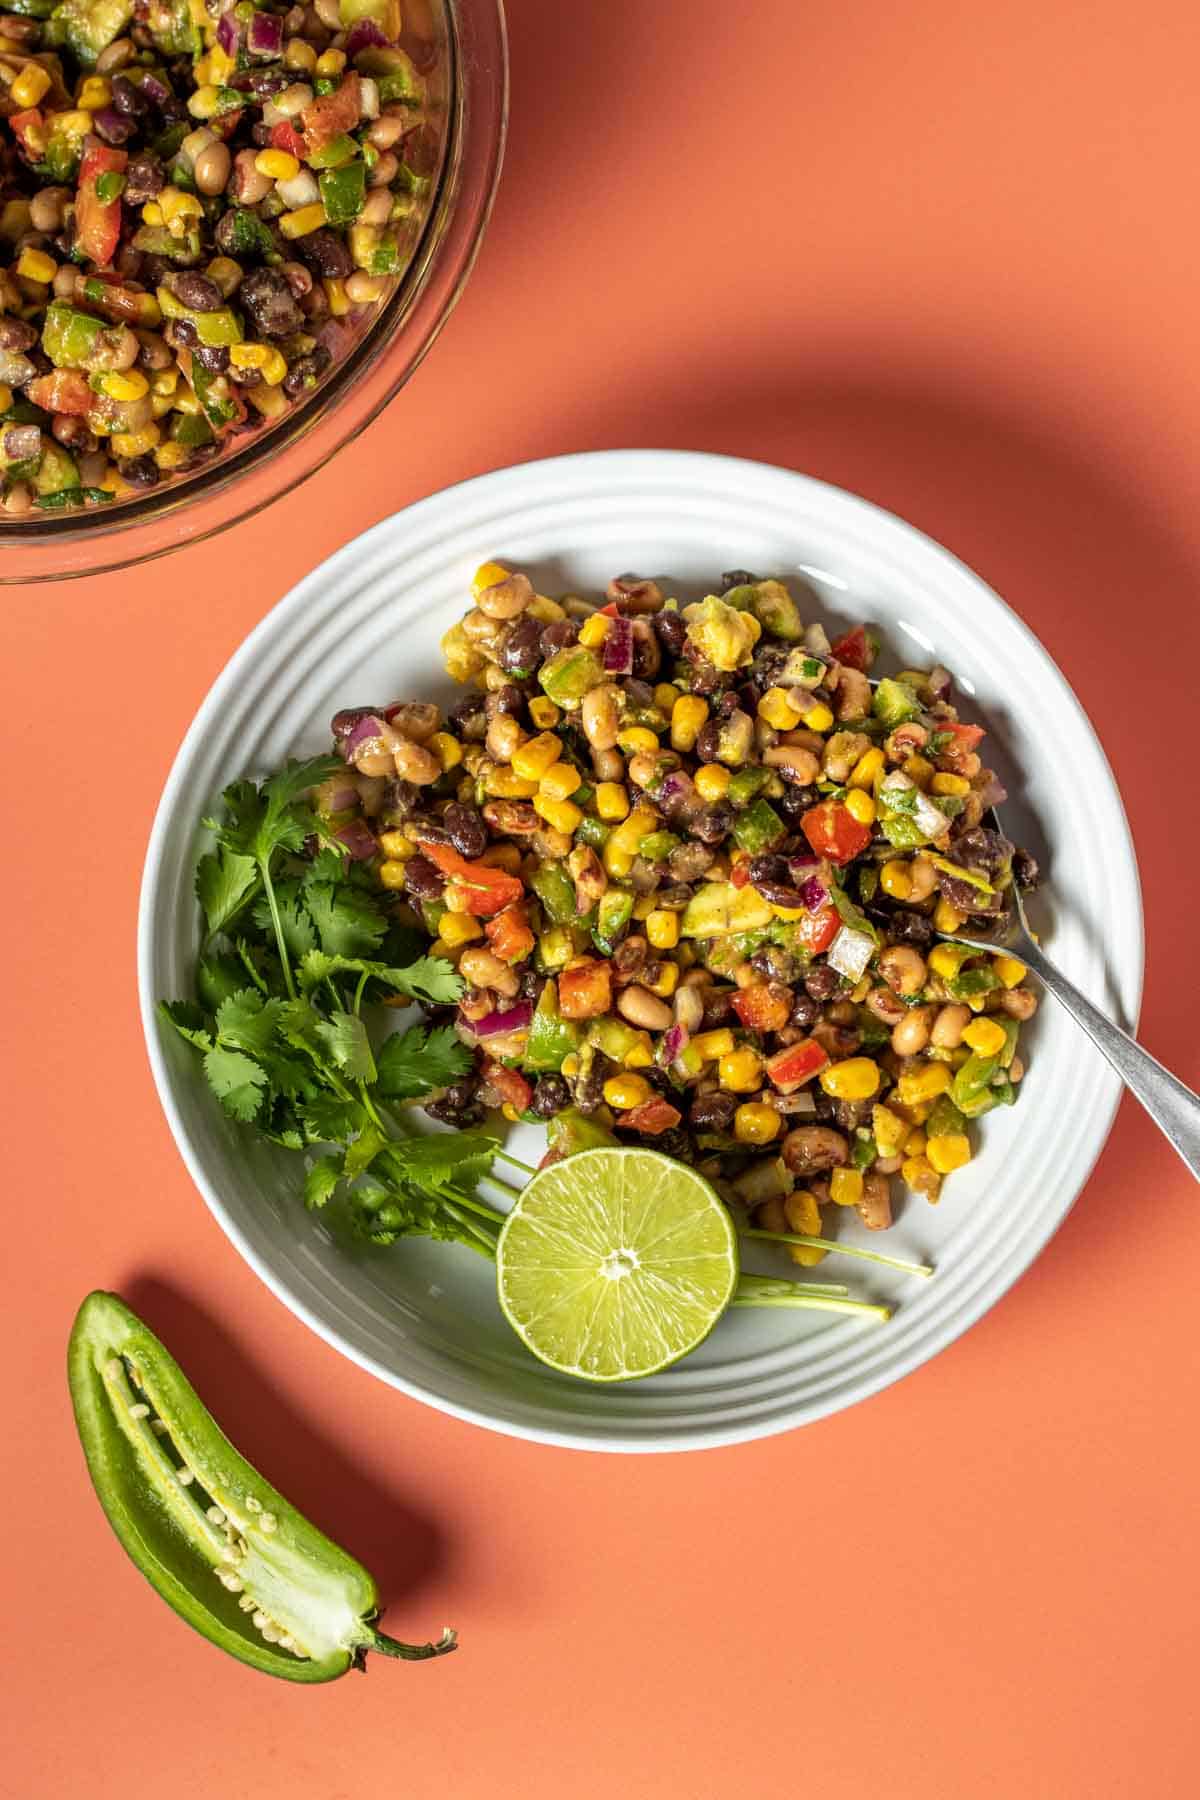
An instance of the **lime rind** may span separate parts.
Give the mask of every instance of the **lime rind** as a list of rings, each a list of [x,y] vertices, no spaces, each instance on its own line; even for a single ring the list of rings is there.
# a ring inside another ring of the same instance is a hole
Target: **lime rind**
[[[731,1302],[739,1275],[737,1239],[731,1218],[712,1186],[694,1171],[657,1152],[629,1147],[603,1147],[581,1152],[539,1173],[526,1187],[505,1224],[497,1248],[498,1294],[506,1318],[531,1352],[555,1369],[596,1383],[645,1378],[670,1366],[702,1343]]]

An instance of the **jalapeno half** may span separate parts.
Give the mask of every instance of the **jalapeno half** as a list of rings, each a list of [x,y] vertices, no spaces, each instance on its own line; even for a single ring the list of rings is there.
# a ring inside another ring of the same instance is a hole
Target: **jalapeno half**
[[[257,1670],[298,1682],[325,1682],[363,1665],[368,1650],[413,1661],[434,1657],[455,1649],[455,1634],[446,1630],[439,1642],[416,1646],[400,1643],[373,1628],[379,1602],[374,1580],[363,1567],[308,1522],[230,1444],[162,1343],[117,1296],[95,1291],[83,1302],[71,1333],[68,1363],[72,1402],[91,1477],[110,1523],[135,1564],[180,1616],[211,1641]]]

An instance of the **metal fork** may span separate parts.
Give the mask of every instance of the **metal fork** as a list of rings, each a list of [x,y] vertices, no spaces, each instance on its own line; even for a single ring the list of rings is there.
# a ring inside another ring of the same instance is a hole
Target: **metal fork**
[[[1200,1180],[1200,1098],[1087,999],[1039,947],[1032,934],[1015,881],[1011,890],[1015,903],[1012,928],[1002,944],[974,939],[961,931],[940,935],[945,941],[986,952],[1011,948],[1080,1025],[1118,1073],[1127,1088],[1143,1106],[1194,1175]],[[993,807],[989,813],[993,828],[1010,842]]]

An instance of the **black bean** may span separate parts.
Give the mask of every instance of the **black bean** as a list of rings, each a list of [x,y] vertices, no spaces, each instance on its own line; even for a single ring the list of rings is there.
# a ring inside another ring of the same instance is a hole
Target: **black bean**
[[[817,963],[812,966],[804,978],[804,986],[807,994],[816,1001],[828,1000],[840,985],[840,978],[836,970],[825,963]]]
[[[1039,867],[1035,858],[1026,850],[1018,848],[1013,851],[1012,868],[1014,882],[1023,890],[1031,891],[1037,887],[1040,877]]]
[[[170,320],[164,327],[163,335],[168,343],[175,347],[193,349],[199,345],[199,334],[193,322],[187,319]]]
[[[345,279],[353,271],[353,263],[346,242],[331,229],[323,227],[296,240],[301,259],[325,279]]]
[[[788,864],[781,855],[765,853],[752,857],[746,867],[751,885],[771,904],[791,909],[801,909],[804,904],[802,896],[792,881]]]
[[[441,823],[424,814],[411,814],[405,823],[405,832],[415,842],[422,844],[433,844],[443,847],[450,847],[452,843],[450,831]]]
[[[753,953],[749,959],[750,965],[757,973],[768,979],[789,983],[794,979],[795,968],[795,958],[786,950],[779,946],[766,945]]]
[[[497,653],[497,659],[501,667],[508,672],[524,674],[534,670],[538,663],[542,628],[538,621],[524,613],[514,621],[508,629]]]
[[[150,109],[150,103],[135,84],[124,74],[117,74],[112,81],[112,106],[120,113],[133,120],[141,119]]]
[[[738,1102],[734,1095],[718,1091],[697,1096],[693,1101],[688,1114],[689,1122],[693,1128],[723,1132],[728,1130],[732,1125]]]
[[[54,438],[66,448],[82,452],[93,448],[92,435],[86,423],[85,419],[76,415],[61,414],[54,417],[51,428]]]
[[[709,718],[700,729],[695,743],[695,754],[702,763],[711,763],[717,759],[721,741],[721,728],[717,720]]]
[[[652,624],[660,642],[669,655],[678,657],[682,652],[686,639],[686,624],[678,612],[673,610],[662,610],[653,616]]]
[[[291,84],[291,75],[280,71],[261,69],[254,69],[235,74],[230,79],[229,85],[237,91],[249,93],[259,97],[267,97],[280,92]]]
[[[651,1137],[650,1144],[660,1153],[676,1160],[686,1160],[690,1157],[692,1148],[688,1133],[681,1127],[672,1127]]]
[[[1014,849],[1001,834],[986,827],[976,826],[962,833],[954,840],[954,858],[969,867],[978,868],[993,874],[1001,872],[1009,863]]]
[[[794,996],[790,1018],[791,1023],[802,1029],[807,1029],[817,1022],[820,1012],[819,1002],[806,993],[799,993]]]
[[[710,696],[723,692],[729,684],[729,676],[701,658],[693,662],[690,685],[690,692],[700,696]]]
[[[543,658],[548,658],[577,641],[579,633],[579,623],[575,620],[569,618],[561,620],[556,620],[545,626],[541,634],[540,643],[540,651]]]
[[[231,380],[240,386],[249,388],[261,384],[264,378],[261,370],[253,368],[242,368],[234,366],[229,372]]]
[[[160,478],[160,472],[153,457],[149,454],[133,458],[118,458],[117,469],[122,478],[132,486],[138,488],[150,488],[156,486]]]
[[[817,802],[819,796],[815,786],[786,785],[783,795],[773,803],[786,818],[797,818]],[[788,777],[787,770],[779,770],[786,782]]]
[[[525,708],[527,697],[520,687],[510,682],[488,694],[485,703],[485,711],[488,718],[503,715],[513,717],[521,716]]]
[[[629,982],[639,975],[648,959],[648,941],[643,935],[637,934],[627,938],[617,947],[612,958],[612,965],[615,975],[624,982]]]
[[[325,346],[318,344],[313,352],[300,358],[292,366],[283,383],[284,392],[290,398],[296,398],[302,393],[314,387],[331,363],[331,354]]]
[[[193,348],[193,358],[203,368],[211,373],[223,374],[229,367],[229,349],[225,346],[209,346],[201,343]]]
[[[833,1115],[836,1125],[848,1133],[854,1133],[859,1126],[869,1124],[872,1117],[874,1101],[870,1099],[861,1100],[836,1100]]]
[[[648,620],[636,620],[634,627],[632,661],[632,672],[634,677],[643,680],[653,680],[661,666],[661,653],[657,639]]]
[[[452,845],[464,858],[475,859],[482,855],[488,844],[487,829],[481,816],[475,809],[455,802],[447,806],[443,819],[444,825],[449,834]]]
[[[536,1003],[539,1000],[548,978],[540,974],[532,966],[526,965],[520,979],[519,992],[519,998],[532,1000]]]
[[[590,1063],[574,1081],[574,1101],[580,1111],[589,1114],[597,1110],[603,1099],[603,1087],[609,1073],[615,1066],[609,1059],[597,1052]]]
[[[36,328],[18,319],[6,316],[0,316],[0,349],[22,353],[38,342],[38,332]]]
[[[656,908],[661,910],[680,911],[684,910],[692,897],[692,890],[689,884],[676,882],[658,889],[655,904]]]
[[[897,909],[886,918],[886,927],[889,938],[894,942],[926,945],[931,942],[934,934],[931,919],[922,913],[908,909]]]
[[[390,824],[405,822],[418,804],[422,792],[415,784],[398,778],[389,778],[383,790],[381,804],[381,817]]]
[[[741,706],[740,693],[736,690],[730,690],[722,694],[715,708],[715,716],[720,719],[729,719]]]
[[[150,153],[144,152],[131,157],[126,170],[126,184],[122,198],[130,205],[141,205],[155,197],[161,190],[165,182],[165,176],[161,163]]]
[[[445,878],[432,862],[423,856],[418,855],[409,859],[404,866],[406,891],[420,899],[439,899],[445,887]]]
[[[662,882],[662,874],[658,865],[639,855],[635,859],[630,871],[629,880],[635,892],[644,896],[655,892]]]
[[[449,710],[448,717],[449,722],[465,734],[465,728],[478,722],[482,722],[485,717],[484,701],[482,695],[473,695],[460,701]]]
[[[164,125],[178,124],[188,120],[189,116],[185,102],[173,93],[166,100],[159,102],[159,112]],[[185,82],[190,86],[191,79],[190,70]]]
[[[431,1103],[423,1109],[427,1116],[461,1129],[469,1129],[482,1123],[485,1116],[483,1106],[473,1101],[463,1105],[454,1105],[447,1096],[442,1099]]]
[[[723,573],[721,577],[721,592],[726,593],[734,587],[755,585],[758,581],[758,577],[743,569],[735,569]]]
[[[733,810],[727,803],[722,801],[706,808],[690,822],[689,833],[707,845],[716,845],[722,842],[730,830],[733,820]]]
[[[249,315],[257,333],[265,338],[280,338],[303,329],[304,316],[296,302],[286,278],[275,269],[257,268],[246,274],[239,288],[239,303]]]
[[[540,1118],[551,1118],[571,1105],[571,1093],[567,1084],[560,1075],[543,1075],[537,1080],[529,1108]]]
[[[733,1016],[732,993],[727,991],[707,993],[702,1020],[702,1029],[706,1031],[720,1028],[726,1025]]]
[[[103,109],[92,116],[92,128],[103,141],[112,146],[122,145],[134,134],[137,128],[133,120],[123,116],[111,109]]]
[[[221,309],[225,304],[223,295],[216,283],[207,276],[195,271],[183,271],[169,278],[166,286],[184,306],[195,312],[209,312]]]
[[[668,858],[668,871],[675,882],[687,884],[698,880],[712,864],[713,854],[704,844],[688,843],[673,848]]]

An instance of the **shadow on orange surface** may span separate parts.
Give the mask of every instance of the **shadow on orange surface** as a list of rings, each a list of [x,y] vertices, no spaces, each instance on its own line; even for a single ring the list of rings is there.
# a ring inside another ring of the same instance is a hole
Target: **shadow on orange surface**
[[[123,1284],[123,1298],[161,1336],[230,1440],[302,1513],[362,1562],[375,1578],[385,1606],[393,1608],[436,1579],[445,1569],[449,1550],[443,1531],[347,1454],[346,1445],[320,1433],[249,1360],[235,1338],[189,1294],[154,1275],[142,1271]]]

